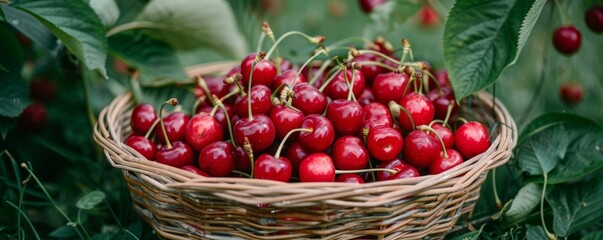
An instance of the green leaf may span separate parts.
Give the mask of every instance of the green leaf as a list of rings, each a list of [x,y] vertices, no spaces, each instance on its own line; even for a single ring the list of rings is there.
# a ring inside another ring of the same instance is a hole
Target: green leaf
[[[549,240],[549,238],[547,237],[545,232],[541,225],[540,226],[526,225],[527,229],[526,234],[526,239],[529,240]]]
[[[521,220],[525,217],[540,203],[540,199],[542,192],[542,186],[534,183],[529,183],[523,186],[519,191],[516,197],[512,201],[511,207],[504,214],[505,220],[510,223],[516,223]]]
[[[603,218],[603,182],[600,178],[596,177],[585,182],[579,182],[556,187],[554,191],[550,192],[546,197],[547,201],[553,210],[554,217],[553,222],[554,232],[558,235],[564,237],[581,229]]]
[[[89,193],[80,198],[77,202],[76,205],[77,208],[85,210],[89,210],[93,208],[100,203],[105,199],[106,195],[104,192],[100,191],[93,191]]]
[[[106,77],[106,70],[105,66],[107,50],[107,46],[104,29],[100,20],[89,5],[83,1],[63,0],[21,0],[14,3],[13,6],[26,12],[34,16],[53,33],[56,37],[60,39],[67,48],[90,70],[98,70],[102,75]]]
[[[20,75],[23,66],[24,60],[24,55],[20,44],[14,33],[12,33],[8,26],[4,24],[0,24],[0,65],[5,70],[0,72],[0,82],[7,81],[10,77],[14,78]],[[0,95],[0,97],[4,95]]]
[[[144,85],[159,85],[167,81],[187,82],[191,82],[184,73],[184,68],[180,65],[177,57],[172,49],[164,43],[153,39],[145,35],[139,35],[128,33],[120,33],[109,37],[109,42],[110,52],[122,59],[132,66],[138,69],[141,74],[141,83]]]
[[[582,237],[581,240],[598,240],[603,239],[603,231],[598,231],[596,232],[592,232]]]
[[[158,39],[166,42],[175,49],[182,50],[192,49],[204,47],[212,48],[237,58],[242,58],[247,52],[245,39],[238,30],[233,12],[225,1],[219,0],[204,1],[192,0],[154,0],[147,4],[138,17],[138,21],[147,23],[151,23],[146,32]]]
[[[52,35],[48,29],[37,19],[33,16],[27,13],[15,8],[8,5],[1,4],[0,7],[5,11],[7,22],[16,29],[32,40],[36,44],[46,49],[52,49],[56,44],[56,39]]]
[[[487,87],[496,81],[504,69],[516,61],[546,1],[542,0],[468,0],[464,1],[457,1],[451,10],[447,20],[443,39],[445,63],[455,94],[457,101]]]
[[[90,0],[89,5],[94,10],[101,20],[104,26],[108,27],[112,26],[116,23],[118,19],[120,14],[119,9],[115,1],[116,0]]]
[[[551,170],[548,174],[548,184],[556,184],[574,180],[603,168],[603,152],[600,150],[603,145],[603,128],[596,123],[586,118],[577,115],[565,113],[552,113],[540,116],[530,122],[520,136],[520,141],[518,146],[517,155],[519,165],[522,171],[528,173],[534,177],[536,181],[542,183],[543,181],[542,173],[546,170]]]
[[[391,1],[388,1],[374,8],[372,12],[368,15],[370,20],[364,29],[364,37],[368,39],[372,39],[376,37],[385,35],[392,31],[402,24],[410,17],[416,14],[420,10],[422,5],[420,1],[412,0],[395,0]]]
[[[459,236],[457,236],[451,239],[452,240],[478,240],[483,230],[484,225],[483,224],[481,230],[469,232]]]
[[[29,103],[29,100],[27,96],[27,86],[25,81],[21,79],[17,79],[13,80],[0,80],[3,86],[0,89],[0,116],[11,117],[18,117],[25,108]]]
[[[119,18],[116,23],[116,25],[119,25],[134,21],[147,3],[149,1],[147,0],[129,0],[127,1],[116,1],[116,3],[118,7],[120,13]]]
[[[11,129],[16,126],[17,118],[11,118],[0,116],[0,134],[2,137],[2,139],[5,139],[10,129]]]
[[[179,87],[173,86],[168,86],[166,87],[147,87],[142,89],[143,96],[142,98],[142,102],[149,103],[155,106],[159,106],[163,103],[171,98],[177,98],[181,107],[184,112],[191,113],[195,100],[194,96],[191,90],[186,88]]]
[[[76,233],[75,227],[66,225],[67,226],[62,226],[56,229],[49,234],[50,237],[57,238],[68,238],[77,236],[77,231]]]

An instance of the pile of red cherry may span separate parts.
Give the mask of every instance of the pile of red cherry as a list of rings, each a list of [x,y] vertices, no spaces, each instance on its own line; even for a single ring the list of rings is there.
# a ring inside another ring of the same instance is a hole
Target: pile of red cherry
[[[426,62],[404,62],[410,54],[410,44],[403,39],[402,59],[397,61],[390,43],[378,38],[363,50],[351,47],[346,59],[333,58],[322,61],[313,60],[320,55],[326,55],[328,48],[320,47],[302,67],[293,66],[290,61],[277,57],[270,60],[271,51],[250,54],[224,76],[199,76],[196,95],[195,115],[191,116],[177,109],[164,117],[150,104],[140,104],[132,110],[131,123],[132,135],[124,142],[149,160],[183,169],[208,177],[247,177],[288,182],[364,182],[416,177],[425,174],[439,174],[487,150],[490,145],[488,130],[478,121],[465,122],[454,132],[450,126],[458,108],[445,69],[435,73]],[[166,105],[177,105],[177,99],[170,99],[160,109]],[[314,43],[322,43],[322,38],[312,38]]]

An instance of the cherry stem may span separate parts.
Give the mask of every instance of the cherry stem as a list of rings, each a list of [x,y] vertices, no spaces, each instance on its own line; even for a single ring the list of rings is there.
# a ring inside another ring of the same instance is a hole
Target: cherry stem
[[[460,121],[464,124],[468,122],[468,120],[466,120],[466,119],[462,117],[457,117],[459,118],[456,118],[454,123],[455,127],[455,129],[459,128],[457,126],[458,121]]]
[[[291,84],[291,87],[295,86],[295,83],[298,79],[301,74],[302,70],[311,62],[317,57],[321,54],[323,54],[326,56],[328,56],[328,52],[327,51],[323,46],[319,46],[319,47],[314,55],[313,55],[300,67],[295,76]],[[311,73],[311,68],[310,71]]]
[[[444,123],[446,123],[446,125],[449,119],[453,108],[456,103],[453,99],[449,104],[447,108],[446,117],[445,115]]]
[[[541,193],[540,206],[540,211],[541,223],[544,230],[546,234],[549,239],[556,239],[555,235],[551,233],[548,231],[544,217],[544,202],[548,180],[548,174],[545,170],[543,174],[544,179],[543,188]]]
[[[324,41],[324,37],[320,36],[314,37],[309,36],[302,32],[296,31],[291,31],[284,34],[276,40],[266,55],[266,59],[270,59],[270,57],[282,40],[289,36],[293,35],[297,35],[301,36],[310,42],[314,44],[318,44]]]
[[[407,55],[411,55],[410,56],[411,61],[414,61],[414,58],[411,47],[410,46],[410,42],[405,38],[403,39],[402,40],[403,50],[402,54],[401,59],[399,62],[400,65],[398,66],[402,66]]]
[[[243,148],[248,157],[250,161],[250,167],[251,173],[250,178],[253,178],[254,168],[254,161],[253,150],[250,142],[248,138],[246,137],[244,137],[244,141]]]
[[[246,177],[251,178],[253,177],[251,175],[244,172],[242,172],[237,170],[233,170],[233,173],[239,174]]]
[[[401,64],[400,63],[399,61],[388,56],[378,51],[371,50],[365,49],[363,50],[358,50],[358,53],[361,54],[368,53],[372,54],[377,55],[385,59],[397,64]]]
[[[159,123],[160,119],[156,119],[151,126],[147,132],[145,133],[144,137],[148,139],[154,130],[157,124]]]
[[[383,172],[387,172],[393,174],[395,174],[399,172],[393,169],[381,168],[369,168],[371,169],[367,169],[349,170],[335,170],[336,174],[342,174],[357,173],[361,173],[370,172],[372,173],[381,171]]]
[[[347,70],[346,68],[344,75],[345,80],[347,85],[348,85],[348,93],[347,100],[350,101],[351,101],[353,97],[355,97],[353,93],[353,86],[355,79],[355,74],[356,72],[353,68],[352,71],[352,78],[351,82],[348,80],[347,75]]]
[[[554,0],[555,5],[556,5],[558,10],[559,10],[563,25],[568,25],[569,23],[567,15],[566,17],[566,12],[563,10],[567,8],[565,8],[560,4],[558,0]]]
[[[392,102],[398,107],[401,112],[402,112],[407,116],[411,123],[411,126],[413,130],[417,128],[416,127],[413,119],[411,115],[408,111],[407,109],[406,109],[402,106],[392,101],[391,100],[390,105],[391,105]],[[390,111],[391,111],[391,107],[390,106]]]
[[[444,158],[448,159],[449,157],[448,153],[447,155],[447,150],[445,145],[441,137],[437,132],[437,131],[433,129],[433,128],[426,125],[421,125],[417,127],[419,130],[432,132],[436,137],[439,141],[441,145],[443,150],[442,150],[444,157]]]
[[[200,86],[203,91],[208,99],[211,101],[209,102],[213,102],[213,101],[212,97],[211,92],[208,87],[205,81],[201,76],[197,76],[197,82],[198,86]]]
[[[238,88],[234,90],[225,95],[219,99],[222,102],[231,97],[239,93],[240,93],[240,88],[239,90]]]
[[[333,73],[322,85],[319,89],[320,92],[323,92],[324,90],[333,79],[340,73],[342,69],[341,68],[337,68]]]
[[[385,64],[380,62],[374,61],[360,61],[356,63],[358,63],[362,65],[371,66],[376,66],[384,68],[393,72],[394,71],[397,69]]]
[[[251,105],[251,95],[252,83],[252,79],[256,64],[263,59],[264,59],[265,55],[262,51],[255,56],[250,72],[250,75],[248,81],[248,97],[247,95],[248,101],[248,118],[249,120],[253,120],[252,110]]]
[[[219,106],[222,110],[223,111],[226,118],[229,134],[231,142],[233,145],[233,146],[237,147],[236,142],[235,144],[234,136],[232,130],[231,121],[227,110],[221,100],[216,97],[214,100],[213,104],[217,107]]]
[[[294,133],[299,132],[305,132],[312,133],[314,129],[310,128],[296,128],[298,129],[293,129],[288,132],[279,145],[279,146],[274,157],[277,158],[279,158],[283,147],[288,138]]]
[[[219,106],[215,104],[212,102],[213,106],[212,109],[209,114],[210,116],[214,117],[216,113]]]
[[[313,85],[315,81],[316,82],[318,78],[331,63],[332,61],[332,59],[327,59],[329,60],[325,60],[321,65],[321,66],[312,77],[308,82],[311,85]],[[308,72],[309,72],[309,76],[313,74],[311,67]]]
[[[256,48],[256,52],[257,52],[261,51],[264,40],[266,36],[266,33],[262,32],[260,34]]]
[[[172,149],[173,146],[172,146],[170,141],[167,135],[167,133],[165,129],[163,118],[163,109],[165,105],[169,105],[174,106],[178,105],[178,101],[176,98],[172,98],[162,104],[159,110],[159,113],[160,125],[163,132],[163,136],[166,142],[168,149]]]
[[[352,37],[344,39],[343,39],[333,43],[326,47],[330,50],[333,49],[335,47],[344,45],[345,44],[356,42],[362,42],[366,44],[370,44],[372,42],[362,37]]]
[[[426,84],[425,84],[429,91],[430,90],[432,89],[429,89],[429,85],[428,84],[429,80],[430,80],[435,83],[436,87],[438,90],[438,95],[441,96],[443,95],[442,86],[441,88],[440,84],[435,77],[430,72],[426,70],[422,70],[423,73],[426,78],[427,76],[427,79]]]
[[[492,169],[492,183],[493,193],[496,205],[499,209],[502,209],[504,207],[502,202],[498,194],[496,180],[496,168]]]

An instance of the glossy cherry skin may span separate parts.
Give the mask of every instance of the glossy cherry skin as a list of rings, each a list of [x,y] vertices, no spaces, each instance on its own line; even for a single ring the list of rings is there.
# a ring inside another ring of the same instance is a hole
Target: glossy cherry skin
[[[398,158],[381,163],[378,168],[392,169],[398,171],[398,172],[394,174],[384,171],[380,171],[376,173],[376,177],[377,181],[381,181],[399,179],[416,177],[421,176],[417,169],[410,165],[404,162]]]
[[[365,88],[361,96],[357,99],[358,103],[360,103],[361,106],[365,106],[372,102],[375,102],[375,97],[371,89],[372,88]]]
[[[449,158],[445,158],[443,151],[440,155],[431,165],[429,169],[430,174],[439,174],[452,168],[463,163],[463,159],[460,153],[457,151],[453,149],[446,149],[448,157]]]
[[[325,117],[321,115],[316,114],[312,114],[305,117],[301,127],[307,129],[312,129],[312,132],[308,132],[304,131],[299,133],[298,140],[305,148],[313,152],[319,152],[324,151],[331,146],[334,140],[335,136],[334,128],[331,122]]]
[[[234,170],[237,158],[236,149],[230,142],[222,141],[218,141],[208,145],[201,150],[199,154],[198,160],[198,164],[201,170],[205,171],[212,176],[217,177],[226,177]]]
[[[288,145],[285,151],[285,155],[289,160],[292,166],[294,174],[295,173],[297,173],[300,165],[301,161],[311,154],[311,152],[303,147],[298,141],[294,141]]]
[[[302,111],[304,115],[317,114],[322,114],[325,110],[327,106],[328,101],[326,96],[315,87],[306,83],[297,84],[293,87],[294,95],[295,96],[292,101],[292,106]]]
[[[277,70],[275,64],[268,60],[264,59],[256,63],[253,73],[252,86],[259,85],[271,86],[277,74]],[[252,53],[245,58],[241,63],[241,73],[243,77],[242,82],[245,88],[248,86],[251,71],[256,54]]]
[[[41,103],[32,103],[25,108],[19,117],[18,122],[19,126],[24,129],[28,131],[37,132],[43,130],[46,126],[48,116],[46,107]]]
[[[473,157],[486,151],[490,147],[490,143],[489,134],[486,128],[479,122],[472,121],[464,124],[459,127],[455,133],[455,143],[457,151],[462,155],[464,159],[469,159]]]
[[[304,119],[304,115],[300,112],[281,104],[274,107],[270,113],[270,118],[273,122],[276,130],[276,139],[283,139],[286,135],[288,133],[292,130],[300,127]],[[292,135],[289,139],[294,139]]]
[[[185,140],[194,150],[199,151],[208,145],[214,142],[222,140],[224,138],[224,134],[222,126],[215,118],[205,113],[201,113],[194,116],[188,121],[185,131]]]
[[[561,53],[568,55],[574,54],[580,48],[581,42],[581,34],[579,30],[575,27],[571,25],[563,26],[558,28],[554,31],[553,40],[553,44],[557,50]]]
[[[365,78],[366,83],[368,84],[372,83],[374,79],[378,74],[385,73],[386,69],[382,67],[376,65],[370,64],[362,64],[361,70],[360,70],[363,74]],[[354,60],[356,62],[370,61],[371,62],[382,62],[382,58],[377,55],[369,53],[364,53],[366,54],[361,54],[355,57]]]
[[[330,120],[334,127],[336,133],[340,135],[351,135],[357,133],[361,129],[364,118],[364,113],[361,105],[354,101],[350,101],[343,99],[337,99],[329,103],[326,112],[326,117]]]
[[[214,117],[220,124],[222,127],[224,133],[228,132],[228,125],[226,115],[222,108],[219,107],[216,112],[215,111]],[[228,104],[223,104],[226,110],[226,112],[229,116],[231,120],[232,123],[234,124],[233,118],[235,117],[234,111],[234,107],[232,105]],[[203,113],[208,114],[213,110],[213,107],[209,106],[205,106],[203,107],[198,109],[197,114]]]
[[[187,144],[183,142],[179,141],[175,141],[171,143],[173,148],[168,148],[167,145],[161,145],[157,150],[156,157],[156,161],[163,164],[179,168],[188,165],[192,165],[194,162],[194,152],[192,148]]]
[[[360,175],[352,173],[348,173],[350,174],[342,174],[337,176],[335,180],[335,182],[355,183],[364,183],[364,180]]]
[[[388,0],[359,0],[359,4],[362,10],[366,13],[371,13],[374,8],[386,2]]]
[[[431,136],[425,132],[418,130],[414,130],[408,134],[405,138],[404,143],[403,155],[406,162],[417,168],[425,168],[430,166],[432,162],[438,158],[440,153],[442,149],[441,143],[435,138]]]
[[[581,102],[583,95],[583,91],[582,86],[578,84],[565,83],[561,85],[560,90],[560,96],[564,103],[571,105],[576,104]]]
[[[407,94],[411,93],[413,89],[407,89],[409,81],[409,76],[404,73],[395,73],[391,72],[389,73],[383,73],[376,76],[373,82],[372,88],[374,96],[376,101],[387,105],[391,101],[397,102],[401,100],[404,95],[405,89]]]
[[[439,123],[436,123],[431,126],[438,134],[444,143],[446,149],[452,149],[454,146],[454,134],[451,129]],[[431,132],[427,133],[435,138],[437,138],[433,132]]]
[[[585,21],[588,27],[594,32],[598,33],[603,32],[603,7],[599,6],[594,6],[590,7],[585,16]]]
[[[209,174],[192,165],[188,165],[180,168],[181,169],[189,172],[194,173],[201,176],[208,177],[212,177]]]
[[[151,128],[153,123],[158,119],[157,113],[153,105],[147,103],[143,103],[138,105],[133,109],[130,120],[130,125],[134,133],[138,135],[145,135],[147,131]]]
[[[300,83],[307,82],[307,81],[306,77],[302,74],[301,73],[295,81],[294,83],[294,79],[297,73],[297,71],[291,69],[289,70],[284,71],[279,75],[277,76],[271,86],[271,90],[274,91],[278,89],[281,85],[285,85],[287,86],[291,89],[293,87],[292,83],[296,85]]]
[[[345,73],[341,72],[336,75],[334,79],[332,79],[325,89],[325,94],[334,100],[337,99],[347,99],[349,92],[348,84],[353,84],[352,88],[353,94],[358,99],[364,90],[366,82],[364,76],[361,71],[357,70],[352,71],[347,69]],[[351,77],[354,75],[354,78]]]
[[[245,137],[248,138],[254,152],[259,152],[264,150],[270,147],[273,143],[276,137],[276,132],[275,127],[273,123],[270,118],[264,115],[258,114],[260,115],[254,115],[252,120],[248,118],[243,118],[236,122],[233,128],[233,133],[235,141],[238,145],[243,146]]]
[[[257,179],[264,179],[285,182],[289,182],[292,174],[292,166],[288,159],[282,156],[278,158],[268,154],[261,154],[256,160],[254,166],[254,170],[253,177]]]
[[[393,120],[390,112],[387,106],[381,103],[373,102],[363,107],[364,117],[362,130],[366,129],[368,131],[372,130],[375,127],[380,126],[393,127]]]
[[[150,160],[155,160],[157,149],[155,144],[150,140],[142,136],[140,136],[132,135],[126,139],[125,144],[129,146],[133,149],[135,150],[147,159]]]
[[[273,107],[270,97],[272,93],[270,89],[266,86],[262,85],[254,85],[251,90],[251,108],[252,114],[259,114],[268,115]],[[240,95],[236,97],[234,105],[235,114],[241,117],[248,117],[248,96],[242,96]]]
[[[382,161],[386,161],[391,160],[395,158],[399,155],[403,148],[403,139],[402,135],[398,131],[393,128],[389,127],[376,127],[371,130],[367,136],[366,140],[368,151],[375,159]]]
[[[415,125],[416,126],[429,124],[433,119],[435,114],[435,110],[433,104],[424,96],[413,92],[403,97],[400,101],[400,105],[408,111]],[[403,112],[401,112],[399,118],[399,122],[402,128],[408,131],[412,131],[412,125],[410,120],[407,115]]]
[[[331,155],[336,169],[343,170],[358,170],[366,168],[369,160],[369,155],[368,150],[364,147],[361,139],[355,136],[344,136],[339,138],[334,142]]]
[[[184,140],[185,136],[186,127],[190,118],[190,117],[183,112],[174,112],[169,115],[163,119],[164,124],[169,141],[179,141]],[[155,128],[156,132],[157,140],[161,143],[166,144],[165,139],[162,128],[161,129],[161,124],[157,124]]]
[[[53,99],[57,92],[57,88],[56,84],[52,81],[48,80],[44,78],[39,77],[32,80],[29,84],[29,94],[32,99],[47,103]]]
[[[313,153],[307,157],[300,163],[299,172],[300,182],[334,182],[335,178],[335,167],[332,160],[330,156],[324,153]]]
[[[427,93],[426,97],[430,100],[434,107],[434,118],[444,120],[448,111],[448,107],[452,104],[452,107],[450,115],[449,120],[453,119],[456,113],[458,108],[458,104],[454,103],[455,97],[453,92],[451,88],[447,87],[442,87],[441,92],[437,89],[434,89]]]
[[[220,98],[224,96],[229,93],[231,89],[230,85],[225,83],[224,81],[224,77],[209,76],[205,76],[203,79],[211,94],[215,95],[216,97]],[[194,92],[195,97],[197,98],[201,97],[206,96],[206,95],[201,86],[197,86]],[[211,103],[208,98],[207,102],[208,104],[212,104]]]

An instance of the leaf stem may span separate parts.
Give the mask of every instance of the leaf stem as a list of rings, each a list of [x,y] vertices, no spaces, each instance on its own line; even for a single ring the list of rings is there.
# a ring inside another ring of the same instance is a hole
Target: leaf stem
[[[500,209],[502,209],[503,205],[503,204],[498,194],[496,180],[496,168],[495,168],[493,169],[492,170],[492,182],[493,192],[495,200],[496,206]]]
[[[30,227],[36,239],[40,240],[41,239],[34,226],[30,220],[27,216],[25,212],[20,208],[22,207],[18,207],[11,202],[7,200],[6,203],[17,210],[19,213],[18,217],[20,218],[21,215],[23,215],[23,218],[26,220]],[[18,239],[25,239],[24,236],[21,236],[21,233],[20,228],[21,230],[20,224],[20,220],[18,220]],[[21,205],[20,202],[19,205]]]
[[[83,77],[83,86],[86,109],[91,128],[94,128],[95,125],[97,120],[95,116],[92,104],[92,101],[90,89],[90,80],[92,72],[91,72],[84,67],[82,67],[82,70],[86,76]]]
[[[554,239],[555,235],[549,232],[546,225],[544,217],[544,202],[548,180],[548,174],[545,170],[543,173],[544,180],[543,187],[541,194],[540,205],[540,211],[541,223],[544,230],[546,234],[549,239]]]
[[[144,28],[153,28],[160,29],[167,28],[163,25],[158,23],[142,21],[134,21],[132,22],[126,23],[112,28],[106,33],[106,37],[109,37],[118,33],[125,31]]]

